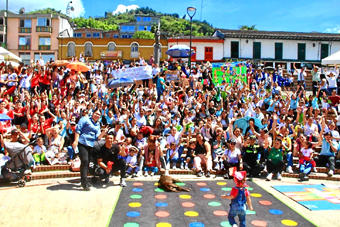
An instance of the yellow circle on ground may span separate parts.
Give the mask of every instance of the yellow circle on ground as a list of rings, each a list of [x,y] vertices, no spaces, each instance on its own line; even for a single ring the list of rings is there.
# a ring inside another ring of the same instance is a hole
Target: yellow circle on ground
[[[160,184],[157,182],[153,184],[156,186],[158,186]]]
[[[182,199],[190,199],[192,197],[189,195],[180,195],[179,197]]]
[[[133,203],[129,203],[129,207],[133,207],[134,208],[143,206],[141,205],[143,204],[136,202],[131,202]]]
[[[199,215],[198,212],[192,211],[188,211],[184,213],[185,216],[192,217],[197,217]]]
[[[171,227],[173,226],[169,223],[167,223],[161,222],[163,223],[159,223],[155,226],[158,227]]]
[[[289,226],[296,226],[299,224],[297,222],[290,220],[283,220],[280,222],[284,225]]]
[[[217,185],[223,186],[228,184],[225,182],[217,182]]]
[[[262,197],[262,195],[257,193],[251,193],[250,195],[253,197],[260,198],[258,197]]]

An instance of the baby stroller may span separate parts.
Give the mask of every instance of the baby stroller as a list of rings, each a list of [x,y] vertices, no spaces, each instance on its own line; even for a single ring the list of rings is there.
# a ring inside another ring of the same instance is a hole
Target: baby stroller
[[[18,182],[18,187],[24,187],[26,182],[31,181],[31,176],[25,172],[27,171],[34,162],[34,159],[32,154],[32,150],[30,144],[26,145],[18,142],[5,142],[5,147],[9,154],[10,159],[6,161],[4,165],[1,167],[0,176],[7,182]]]

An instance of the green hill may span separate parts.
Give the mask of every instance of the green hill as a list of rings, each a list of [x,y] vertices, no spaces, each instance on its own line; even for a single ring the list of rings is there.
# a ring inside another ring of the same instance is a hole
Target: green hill
[[[110,12],[106,12],[104,17],[90,17],[86,19],[82,17],[70,19],[79,28],[85,27],[86,28],[93,28],[102,29],[106,31],[111,30],[119,30],[119,25],[117,24],[133,21],[135,20],[135,15],[137,14],[141,15],[160,16],[161,18],[161,32],[167,37],[183,35],[190,35],[190,21],[185,19],[187,15],[180,17],[177,13],[171,14],[164,14],[156,11],[148,7],[144,7],[115,15]],[[201,22],[197,20],[193,20],[192,29],[192,36],[210,36],[214,31],[212,25],[205,21]],[[30,14],[35,13],[49,13],[58,14],[59,12],[54,9],[49,8],[30,12]],[[154,25],[152,31],[153,30],[156,25]]]

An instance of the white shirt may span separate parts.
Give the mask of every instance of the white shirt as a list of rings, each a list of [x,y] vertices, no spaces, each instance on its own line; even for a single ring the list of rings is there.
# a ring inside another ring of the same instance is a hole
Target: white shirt
[[[34,148],[34,152],[40,154],[44,153],[42,152],[47,152],[47,150],[45,146],[44,145],[41,147],[38,145],[37,144]]]
[[[330,77],[326,76],[326,78],[328,82],[329,85],[327,86],[330,88],[336,88],[337,86],[337,76]]]
[[[7,79],[10,80],[14,80],[18,78],[16,77],[18,77],[16,73],[11,73],[13,74],[8,75]],[[15,86],[18,84],[15,82],[8,82],[7,85],[10,86]]]
[[[230,149],[225,150],[224,154],[227,158],[228,156],[228,162],[231,163],[237,163],[239,162],[238,155],[242,154],[241,153],[241,151],[237,148],[235,148],[235,149],[232,153]]]
[[[127,157],[126,162],[128,164],[132,164],[130,165],[136,166],[137,164],[137,154],[133,155],[135,156],[130,156],[130,155]]]
[[[310,157],[310,156],[313,152],[314,151],[310,148],[306,149],[305,148],[301,148],[301,151],[304,157]]]
[[[139,113],[135,113],[134,116],[137,120],[137,124],[139,128],[140,127],[145,126],[147,122],[145,116],[140,116],[140,115]]]
[[[171,133],[167,138],[167,144],[170,145],[170,143],[174,142],[175,143],[177,144],[175,145],[179,145],[180,137],[180,132],[176,132],[175,136],[171,136],[173,135]]]
[[[311,127],[307,122],[306,125],[304,127],[304,135],[306,136],[310,136],[308,135],[313,134],[316,129],[318,129],[317,125],[316,124],[312,124]]]

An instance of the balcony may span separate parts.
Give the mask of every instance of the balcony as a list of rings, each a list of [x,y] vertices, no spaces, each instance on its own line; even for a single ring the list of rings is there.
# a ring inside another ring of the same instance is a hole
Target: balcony
[[[47,32],[52,33],[52,27],[48,26],[36,26],[36,32]]]
[[[19,45],[18,49],[21,50],[30,50],[30,48],[31,50],[30,45]]]
[[[31,33],[31,28],[21,27],[19,27],[19,33]]]
[[[39,50],[50,50],[51,48],[51,46],[49,45],[39,45]]]

